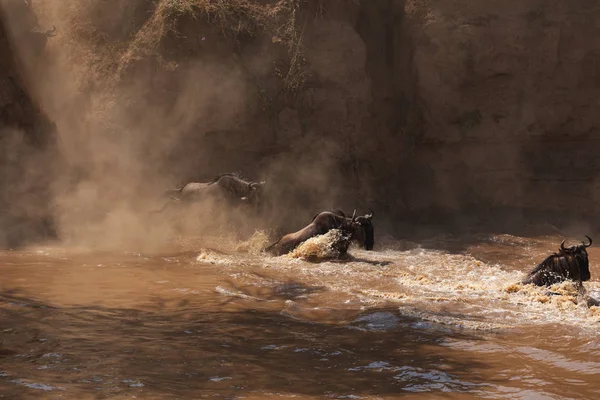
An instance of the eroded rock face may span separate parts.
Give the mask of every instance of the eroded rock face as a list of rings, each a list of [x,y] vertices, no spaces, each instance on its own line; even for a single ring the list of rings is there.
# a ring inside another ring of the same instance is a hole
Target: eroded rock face
[[[232,39],[213,20],[181,16],[175,31],[147,54],[139,54],[124,66],[120,89],[130,97],[123,103],[113,102],[127,118],[116,118],[130,137],[124,142],[144,154],[152,154],[152,163],[180,178],[238,169],[253,177],[265,173],[271,182],[277,182],[278,196],[290,219],[321,207],[373,208],[390,220],[421,222],[473,216],[476,223],[511,220],[517,225],[536,215],[553,223],[597,211],[596,198],[600,198],[597,128],[600,116],[595,110],[599,85],[598,12],[591,1],[541,0],[474,2],[466,0],[432,1],[414,0],[360,1],[360,7],[352,7],[342,0],[328,3],[326,11],[316,19],[312,9],[301,22],[304,81],[293,97],[285,94],[285,77],[290,69],[288,49],[270,32],[258,31]],[[139,0],[121,20],[108,14],[104,5],[99,3],[95,34],[103,38],[102,46],[129,41],[142,30],[157,3]],[[94,19],[95,11],[83,18]]]
[[[50,188],[53,178],[52,171],[56,158],[53,152],[56,128],[31,98],[23,81],[22,71],[19,70],[13,43],[7,33],[4,16],[0,13],[0,248],[18,246],[28,241],[41,239],[53,234],[51,211],[52,198]]]
[[[0,7],[5,23],[5,31],[13,43],[13,47],[14,51],[18,51],[20,56],[25,63],[31,63],[42,54],[47,44],[48,38],[55,35],[55,28],[45,30],[41,28],[36,15],[32,7],[31,0],[0,0]]]
[[[416,157],[425,161],[433,173],[432,190],[440,207],[457,210],[473,207],[492,209],[510,208],[531,215],[536,213],[549,215],[570,210],[569,218],[595,212],[598,208],[594,201],[600,194],[597,189],[598,163],[598,128],[600,116],[597,112],[599,81],[598,20],[600,12],[591,1],[494,1],[475,4],[465,0],[429,2],[407,0],[406,9],[414,51],[414,64],[424,119],[415,147]],[[409,194],[412,208],[419,209],[419,202]]]
[[[31,7],[31,2],[28,0],[2,0],[0,3],[0,7],[2,7],[2,11],[5,16],[5,30],[18,37],[28,34],[31,31],[38,28],[38,21],[36,16]]]
[[[308,78],[293,103],[282,103],[270,64],[277,63],[277,46],[267,41],[257,46],[257,40],[242,44],[241,64],[249,66],[248,85],[257,83],[271,102],[270,117],[263,119],[264,113],[245,110],[236,129],[252,131],[254,148],[247,165],[236,164],[245,169],[260,165],[282,177],[281,167],[311,170],[315,159],[327,159],[322,172],[337,184],[332,202],[374,206],[397,220],[463,216],[470,214],[503,221],[509,215],[518,225],[528,215],[553,216],[567,209],[590,210],[589,198],[599,197],[596,180],[598,166],[594,137],[599,118],[595,108],[598,80],[597,28],[594,22],[599,15],[590,2],[579,0],[569,4],[557,0],[495,1],[475,5],[466,0],[428,2],[417,0],[364,1],[356,11],[345,13],[332,8],[322,18],[310,19],[304,30],[303,42]],[[287,163],[270,162],[269,142],[278,144],[272,151]],[[210,58],[228,57],[221,46]],[[206,40],[220,42],[214,35]]]

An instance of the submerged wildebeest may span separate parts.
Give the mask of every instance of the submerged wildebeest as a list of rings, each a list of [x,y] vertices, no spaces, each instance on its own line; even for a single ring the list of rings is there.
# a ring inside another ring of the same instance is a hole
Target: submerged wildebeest
[[[288,253],[305,241],[318,235],[322,235],[333,229],[339,229],[342,235],[342,239],[340,243],[335,243],[334,247],[341,255],[345,254],[352,240],[356,241],[368,250],[372,250],[374,245],[374,230],[372,222],[373,212],[357,218],[355,209],[352,218],[346,217],[344,213],[340,211],[331,212],[329,211],[319,213],[313,219],[310,224],[298,231],[284,236],[276,242],[267,247],[265,250],[274,255],[280,255]]]
[[[238,175],[233,173],[227,173],[216,176],[212,181],[206,183],[196,182],[191,182],[178,189],[168,190],[163,194],[171,199],[163,207],[155,212],[161,212],[175,201],[189,204],[208,200],[225,201],[231,202],[234,205],[248,205],[254,207],[258,211],[263,199],[263,189],[266,181],[256,182],[243,179]]]
[[[564,247],[565,240],[562,241],[558,252],[551,255],[546,258],[531,271],[522,282],[524,284],[533,284],[537,286],[548,286],[568,280],[574,281],[580,285],[582,281],[587,281],[591,278],[589,267],[588,255],[586,250],[592,243],[592,239],[586,236],[590,243]]]

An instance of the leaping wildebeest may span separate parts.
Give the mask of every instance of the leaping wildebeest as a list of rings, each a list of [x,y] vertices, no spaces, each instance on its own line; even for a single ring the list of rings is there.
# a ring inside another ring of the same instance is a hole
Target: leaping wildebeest
[[[274,255],[282,255],[291,251],[305,241],[318,235],[323,235],[333,229],[340,229],[343,238],[341,243],[333,244],[341,255],[345,254],[352,240],[357,242],[368,250],[372,250],[374,245],[374,230],[372,222],[373,212],[362,216],[356,216],[356,211],[355,209],[352,218],[346,217],[343,212],[332,212],[328,211],[317,214],[313,219],[310,224],[298,231],[284,236],[276,242],[267,247],[265,251]]]
[[[531,271],[528,274],[522,282],[524,284],[533,284],[537,286],[548,286],[568,280],[574,281],[580,284],[584,281],[588,281],[591,277],[588,256],[586,248],[592,245],[592,239],[586,235],[589,241],[588,245],[584,243],[567,247],[564,246],[565,240],[562,241],[558,252],[551,255],[546,258]]]
[[[264,181],[260,182],[248,181],[233,173],[227,173],[216,176],[212,181],[206,183],[198,182],[190,182],[178,189],[167,190],[164,195],[169,197],[170,199],[163,207],[155,212],[161,212],[175,201],[189,204],[208,200],[227,201],[233,202],[234,205],[250,205],[258,208],[263,200],[263,188],[266,182]]]

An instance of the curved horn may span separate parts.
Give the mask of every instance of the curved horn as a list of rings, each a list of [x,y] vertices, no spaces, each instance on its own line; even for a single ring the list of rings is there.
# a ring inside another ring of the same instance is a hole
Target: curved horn
[[[585,237],[589,240],[589,244],[585,245],[587,244],[584,244],[584,247],[590,247],[592,243],[592,239],[589,236],[585,235]]]
[[[354,222],[356,217],[356,209],[354,209],[351,221]]]
[[[50,30],[45,31],[44,34],[49,37],[52,37],[56,35],[55,32],[56,32],[56,28],[54,25],[53,28]]]
[[[567,239],[563,239],[562,243],[561,241],[560,249],[564,251],[565,250],[566,250],[564,246],[564,244],[566,240]]]

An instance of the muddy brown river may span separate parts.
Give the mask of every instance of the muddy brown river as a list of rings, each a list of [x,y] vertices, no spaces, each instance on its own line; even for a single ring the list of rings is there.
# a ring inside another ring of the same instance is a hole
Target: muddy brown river
[[[264,242],[259,235],[248,242],[228,244],[226,240],[174,246],[172,250],[156,253],[129,251],[98,252],[72,247],[42,247],[0,252],[0,399],[259,399],[270,398],[321,399],[438,399],[486,398],[495,399],[600,399],[600,309],[575,305],[576,289],[566,283],[552,289],[559,295],[548,295],[546,290],[517,285],[524,272],[560,245],[561,237],[520,237],[505,235],[442,236],[416,243],[379,237],[373,252],[352,248],[350,261],[306,261],[298,256],[266,257],[257,250]],[[592,279],[584,285],[591,292],[600,291],[599,254],[594,245],[589,249]],[[317,239],[302,251],[310,252],[322,245]]]

